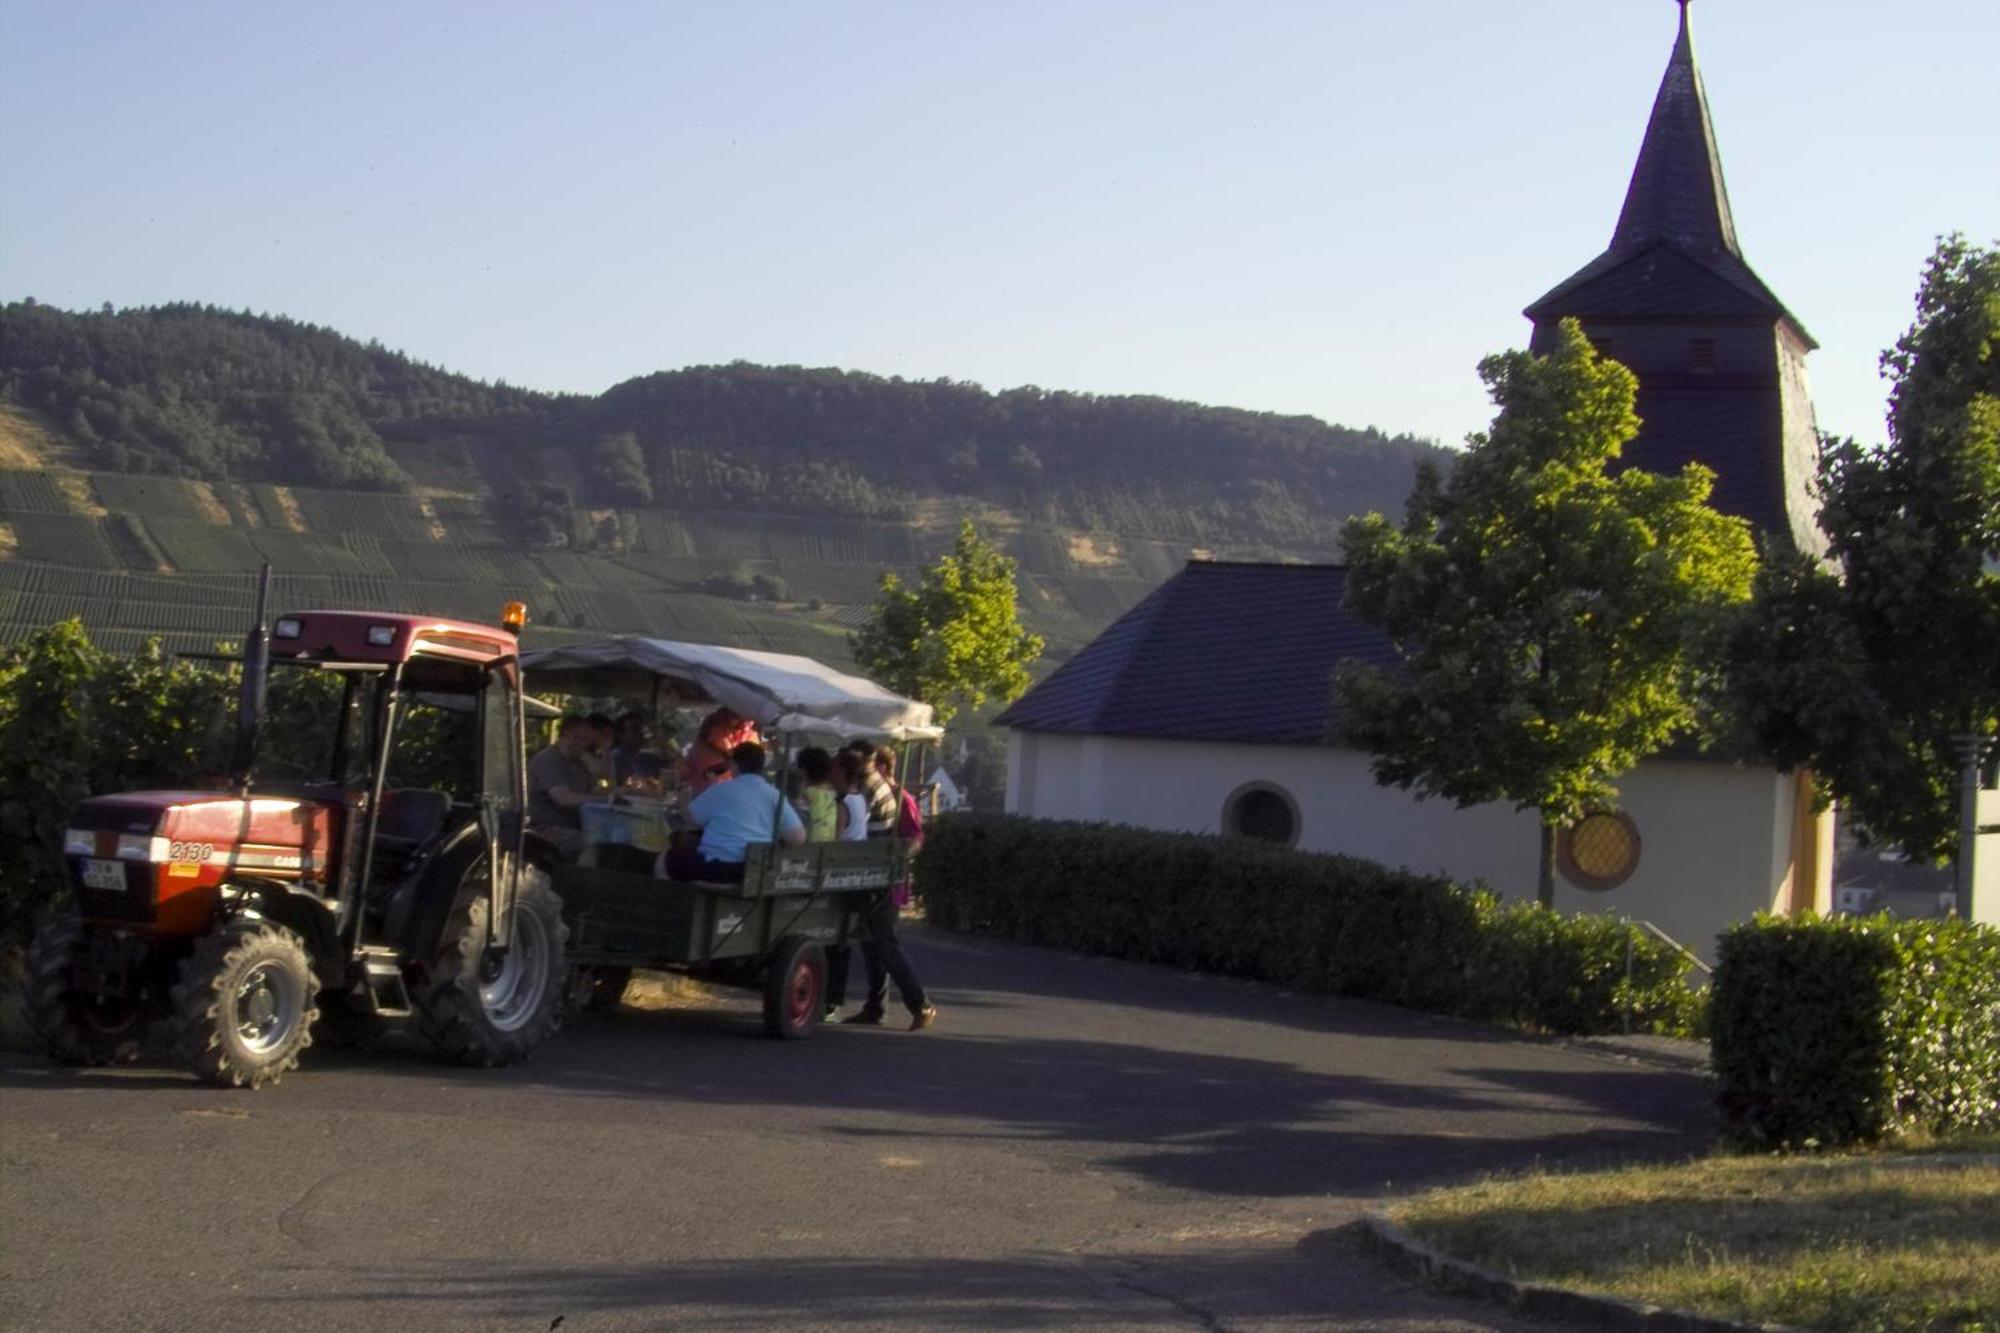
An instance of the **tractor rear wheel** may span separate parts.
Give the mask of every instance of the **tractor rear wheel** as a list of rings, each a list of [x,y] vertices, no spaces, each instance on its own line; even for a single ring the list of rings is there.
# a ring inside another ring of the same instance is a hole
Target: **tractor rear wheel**
[[[826,954],[820,944],[801,934],[782,937],[773,948],[765,981],[764,1020],[767,1035],[776,1040],[804,1039],[823,1018],[827,968]]]
[[[450,912],[436,951],[413,995],[417,1027],[444,1055],[457,1063],[485,1067],[519,1062],[561,1025],[567,980],[563,957],[567,933],[560,902],[544,873],[531,865],[522,868],[515,896],[511,945],[504,953],[488,950],[489,901],[485,889],[485,857],[470,866],[462,883],[475,887]]]
[[[312,1040],[318,985],[305,945],[293,931],[266,919],[241,918],[229,921],[197,941],[193,952],[182,964],[172,998],[177,1049],[198,1076],[219,1086],[259,1088],[278,1082]]]
[[[71,912],[60,912],[49,917],[37,931],[26,958],[23,994],[26,1017],[52,1057],[63,1063],[88,1066],[131,1063],[137,1059],[155,1012],[144,995],[112,997],[84,995],[71,988],[71,971],[76,956],[85,943],[82,920]]]

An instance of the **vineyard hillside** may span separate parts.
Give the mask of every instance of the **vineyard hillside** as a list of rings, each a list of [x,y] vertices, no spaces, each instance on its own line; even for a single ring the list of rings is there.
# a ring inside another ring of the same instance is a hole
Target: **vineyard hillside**
[[[851,372],[737,364],[647,375],[587,399],[480,383],[311,325],[193,305],[77,314],[20,301],[0,313],[0,641],[73,613],[114,646],[159,634],[175,647],[202,648],[242,632],[257,567],[271,564],[282,605],[348,605],[489,619],[511,597],[528,601],[541,642],[633,631],[846,659],[846,640],[887,572],[909,578],[945,550],[960,518],[969,516],[1019,562],[1024,615],[1059,661],[1192,557],[1328,558],[1349,512],[1400,508],[1418,462],[1449,457],[1426,442],[1318,422],[1179,402],[890,379]]]

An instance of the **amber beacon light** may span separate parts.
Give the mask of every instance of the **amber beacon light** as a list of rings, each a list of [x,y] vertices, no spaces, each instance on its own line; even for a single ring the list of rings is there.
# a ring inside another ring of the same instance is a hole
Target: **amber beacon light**
[[[517,600],[504,603],[500,624],[511,633],[519,636],[527,619],[527,608],[524,602]]]

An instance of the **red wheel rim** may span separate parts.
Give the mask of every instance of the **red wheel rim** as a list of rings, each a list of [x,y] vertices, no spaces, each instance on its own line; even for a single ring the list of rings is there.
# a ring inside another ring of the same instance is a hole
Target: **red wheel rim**
[[[807,1025],[815,1015],[819,1006],[820,985],[818,971],[810,959],[802,958],[796,963],[788,980],[787,993],[787,1014],[791,1027],[798,1028]]]

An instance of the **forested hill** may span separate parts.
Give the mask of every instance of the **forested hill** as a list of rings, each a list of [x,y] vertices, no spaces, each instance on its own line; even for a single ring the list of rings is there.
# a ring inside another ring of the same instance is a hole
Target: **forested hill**
[[[896,520],[936,497],[976,499],[1034,520],[1241,547],[1326,546],[1346,513],[1401,505],[1417,460],[1444,452],[1412,437],[1151,397],[1113,397],[1022,388],[995,393],[962,381],[915,382],[851,372],[739,364],[662,372],[616,385],[595,398],[544,394],[475,381],[314,325],[193,305],[75,314],[26,301],[0,309],[0,400],[31,413],[78,468],[223,481],[484,495],[532,541],[534,513],[571,505],[701,505]]]
[[[0,308],[0,398],[42,414],[47,424],[83,452],[76,462],[98,470],[222,480],[257,480],[362,489],[405,489],[410,480],[384,449],[384,429],[547,410],[551,398],[484,384],[319,327],[284,319],[185,304],[112,312],[70,313],[28,300]]]

